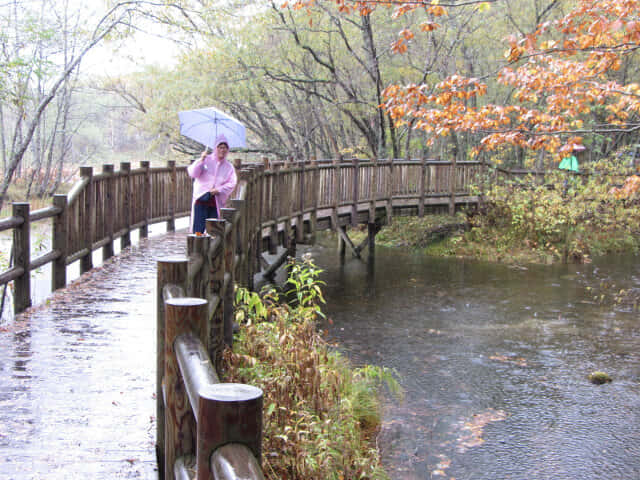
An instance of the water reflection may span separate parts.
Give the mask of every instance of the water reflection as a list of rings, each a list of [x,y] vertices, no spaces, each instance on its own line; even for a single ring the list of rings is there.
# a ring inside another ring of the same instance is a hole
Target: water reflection
[[[640,268],[636,258],[612,259],[583,266],[513,267],[458,260],[426,258],[417,253],[377,248],[375,266],[347,258],[343,266],[332,247],[313,248],[315,261],[325,269],[327,312],[334,324],[325,326],[356,363],[370,363],[396,368],[408,393],[402,405],[389,404],[380,438],[385,457],[394,478],[521,479],[553,479],[640,478],[640,392],[637,387],[640,357],[637,316],[628,309],[597,305],[593,293],[604,281],[626,288],[639,288]],[[595,370],[605,370],[615,377],[612,384],[597,386],[590,384],[586,375]]]

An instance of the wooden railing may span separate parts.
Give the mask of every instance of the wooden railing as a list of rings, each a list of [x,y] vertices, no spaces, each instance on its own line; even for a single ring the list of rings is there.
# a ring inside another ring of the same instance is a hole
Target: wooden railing
[[[14,281],[14,313],[20,313],[31,305],[31,272],[44,265],[52,263],[51,288],[55,290],[64,287],[67,282],[67,266],[76,261],[80,260],[80,273],[84,273],[93,267],[93,252],[101,247],[104,260],[114,255],[114,241],[119,238],[121,249],[131,245],[131,232],[138,228],[141,237],[147,237],[149,225],[166,221],[168,230],[175,229],[175,219],[188,215],[190,211],[191,183],[184,166],[178,168],[172,160],[166,167],[150,168],[149,162],[143,161],[138,169],[131,169],[131,163],[121,162],[119,171],[115,171],[113,165],[104,165],[101,173],[94,175],[92,167],[82,167],[80,171],[81,178],[66,195],[53,195],[53,206],[31,212],[28,203],[13,203],[11,217],[0,220],[0,231],[12,230],[13,234],[9,268],[0,274],[0,286]],[[48,251],[36,258],[31,259],[31,227],[33,222],[51,219],[51,243]]]
[[[250,207],[241,222],[245,225],[248,261],[238,273],[252,286],[253,274],[260,270],[260,255],[264,250],[274,251],[278,245],[290,246],[294,242],[313,241],[316,230],[372,221],[382,214],[389,222],[394,214],[424,214],[427,209],[447,209],[451,212],[459,205],[477,201],[469,189],[485,167],[477,162],[461,162],[453,163],[431,160],[399,161],[350,161],[280,162],[243,165],[236,161],[237,170],[244,173],[245,200]],[[184,167],[176,167],[175,162],[169,162],[167,167],[151,168],[148,162],[141,162],[140,168],[132,169],[130,163],[121,163],[117,172],[112,165],[106,165],[96,175],[91,167],[81,167],[81,178],[66,195],[55,195],[52,207],[30,212],[28,203],[13,203],[12,216],[0,221],[0,231],[13,230],[12,263],[0,276],[0,286],[14,281],[14,312],[19,313],[31,305],[30,272],[45,264],[52,263],[52,291],[67,284],[67,266],[79,260],[81,274],[93,268],[93,251],[102,249],[103,260],[114,255],[114,243],[118,238],[122,249],[131,244],[131,232],[138,228],[141,237],[147,236],[149,225],[166,221],[168,230],[175,229],[175,219],[189,215],[192,185]],[[52,229],[50,250],[31,260],[31,223],[51,219]]]
[[[222,219],[207,220],[207,235],[187,235],[187,257],[158,261],[157,360],[157,449],[161,473],[167,478],[190,478],[189,471],[195,469],[197,478],[229,479],[227,472],[249,472],[244,478],[259,478],[262,392],[254,387],[220,384],[218,380],[223,349],[232,345],[233,291],[235,284],[253,288],[253,279],[263,265],[262,253],[284,247],[288,252],[296,243],[313,241],[316,230],[374,222],[382,216],[389,221],[394,214],[424,214],[427,208],[453,208],[476,201],[469,188],[483,169],[477,162],[401,161],[353,161],[343,162],[307,162],[236,165],[240,182]],[[191,183],[183,167],[152,168],[144,161],[140,169],[132,170],[129,164],[122,164],[118,173],[108,164],[95,176],[91,168],[81,168],[81,178],[68,195],[56,195],[53,206],[30,214],[28,204],[14,204],[12,217],[0,222],[0,230],[13,229],[15,266],[0,275],[0,283],[14,281],[17,313],[30,305],[29,271],[51,261],[53,290],[66,284],[66,266],[79,259],[82,273],[92,268],[92,253],[101,247],[104,259],[113,255],[113,242],[120,237],[122,249],[131,244],[130,232],[138,227],[144,238],[151,223],[166,221],[168,229],[173,230],[175,218],[190,214]],[[30,257],[30,223],[51,217],[53,230],[51,251],[31,262]]]
[[[230,480],[234,479],[259,480],[264,478],[261,471],[262,407],[263,395],[261,389],[248,385],[220,383],[218,377],[224,348],[233,346],[233,296],[237,273],[246,269],[249,234],[244,220],[251,217],[245,200],[252,187],[252,175],[247,171],[241,171],[239,185],[231,208],[222,209],[222,219],[208,219],[206,223],[207,235],[187,235],[187,257],[162,259],[158,262],[157,299],[157,454],[161,478],[191,479],[194,471],[196,479]]]

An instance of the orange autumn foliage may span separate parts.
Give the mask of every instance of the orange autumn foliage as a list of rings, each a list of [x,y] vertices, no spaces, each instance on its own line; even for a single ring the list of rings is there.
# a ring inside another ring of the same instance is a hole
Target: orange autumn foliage
[[[613,187],[609,192],[610,195],[618,199],[627,199],[638,193],[640,189],[640,176],[634,175],[627,178],[622,186],[623,187]]]
[[[506,104],[481,103],[489,87],[484,81],[459,75],[453,75],[434,85],[422,83],[401,86],[391,85],[384,90],[384,101],[381,106],[399,126],[411,124],[413,128],[432,133],[431,138],[456,132],[469,132],[480,134],[482,139],[476,150],[492,150],[508,145],[534,150],[545,150],[554,153],[571,150],[567,137],[600,132],[627,132],[640,127],[637,117],[640,113],[640,85],[636,83],[620,83],[611,75],[622,67],[624,58],[640,48],[640,0],[578,0],[573,10],[557,21],[541,23],[533,31],[506,38],[505,63],[496,76],[496,83],[510,88],[514,93]],[[387,7],[393,10],[391,15],[396,18],[409,12],[423,12],[427,19],[420,26],[421,31],[428,33],[439,29],[433,18],[446,15],[447,11],[438,0],[399,1],[365,0],[358,1],[332,0],[345,13],[369,14],[376,8]],[[404,28],[390,48],[399,55],[406,52],[415,39],[412,32]],[[605,121],[587,125],[595,108],[605,113]],[[296,0],[294,8],[309,8],[316,0]],[[478,13],[491,2],[478,2]]]

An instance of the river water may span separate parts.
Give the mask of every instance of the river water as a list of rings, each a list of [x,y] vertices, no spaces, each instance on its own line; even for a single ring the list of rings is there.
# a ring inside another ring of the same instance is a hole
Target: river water
[[[640,263],[636,257],[609,258],[578,266],[513,267],[452,259],[429,258],[410,250],[377,248],[373,265],[350,257],[341,265],[334,243],[323,241],[309,250],[324,271],[327,321],[330,338],[357,364],[369,363],[394,369],[405,391],[403,400],[388,399],[378,440],[391,479],[502,480],[640,480],[640,346],[639,317],[631,309],[593,301],[604,285],[640,289]],[[17,324],[0,329],[0,479],[154,478],[155,395],[154,313],[155,257],[185,252],[184,234],[149,239],[79,279]],[[599,369],[614,377],[611,384],[591,385],[586,376]]]
[[[311,249],[316,263],[323,268],[327,303],[325,310],[333,323],[324,326],[356,365],[369,363],[394,369],[405,391],[403,400],[389,399],[378,441],[392,479],[529,480],[640,479],[640,341],[639,316],[630,309],[597,302],[593,298],[605,285],[640,289],[640,259],[636,257],[606,258],[587,265],[515,267],[463,260],[431,258],[414,251],[377,247],[374,264],[347,257],[341,265],[333,243]],[[596,369],[610,374],[614,381],[603,385],[592,385],[587,376]]]

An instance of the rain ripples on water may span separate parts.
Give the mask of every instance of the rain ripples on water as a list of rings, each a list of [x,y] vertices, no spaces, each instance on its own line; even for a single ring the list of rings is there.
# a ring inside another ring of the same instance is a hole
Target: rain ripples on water
[[[592,297],[602,283],[639,290],[640,264],[638,257],[608,258],[585,265],[516,268],[455,259],[431,259],[420,254],[377,247],[374,267],[352,258],[340,266],[333,247],[313,249],[315,262],[325,269],[326,312],[333,322],[323,327],[356,364],[371,363],[395,369],[407,394],[402,402],[389,402],[378,441],[393,479],[560,480],[640,479],[640,332],[637,315],[628,305],[598,304]],[[595,370],[607,371],[614,379],[611,384],[591,385],[586,376]]]

